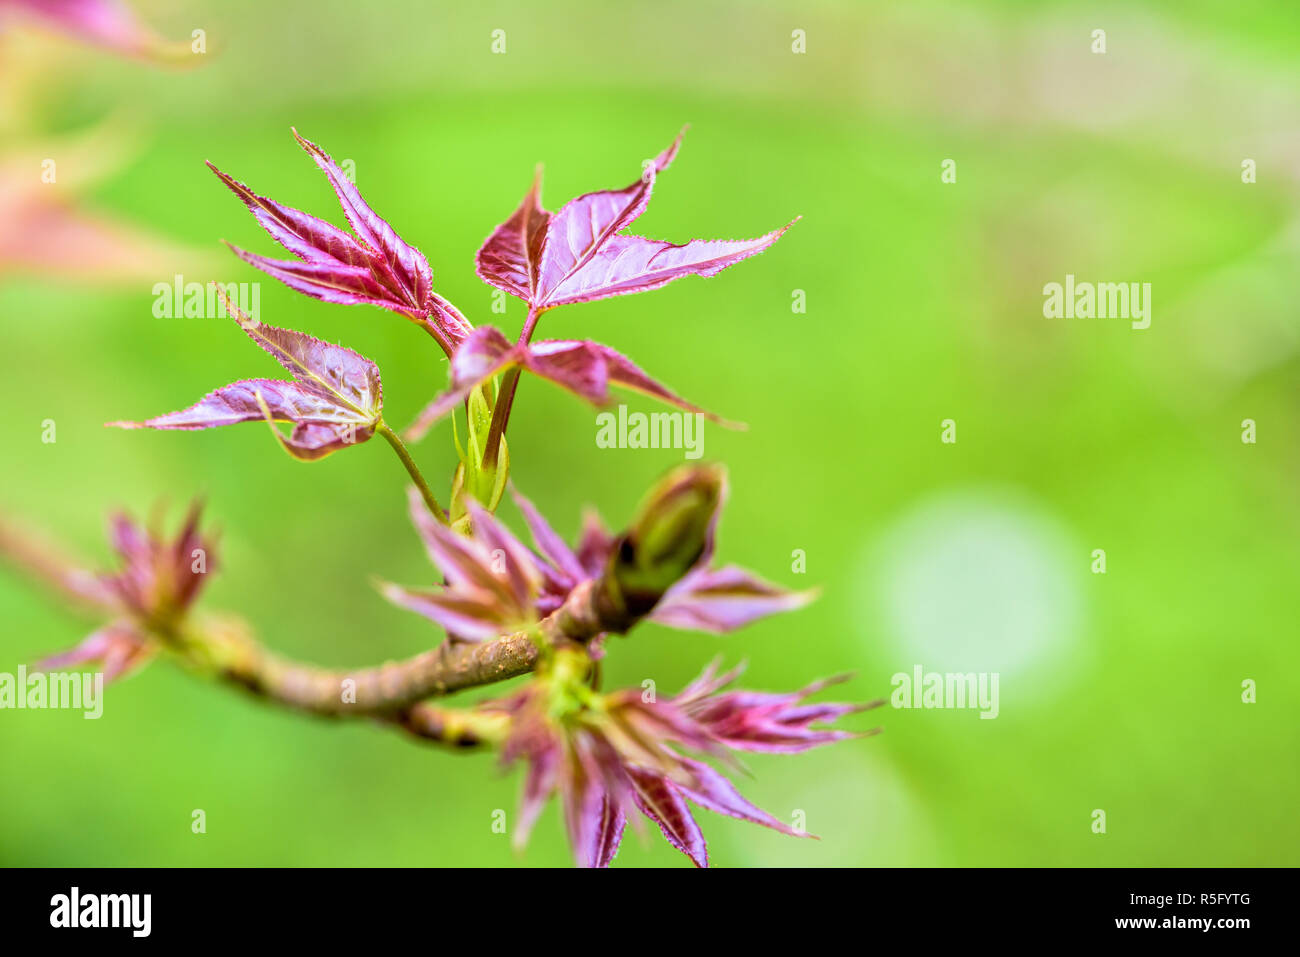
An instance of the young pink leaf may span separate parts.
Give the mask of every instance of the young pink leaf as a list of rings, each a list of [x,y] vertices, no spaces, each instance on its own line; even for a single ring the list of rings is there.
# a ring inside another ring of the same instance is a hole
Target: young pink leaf
[[[577,545],[577,556],[588,577],[594,578],[602,573],[616,542],[596,510],[589,508],[584,512],[581,531]]]
[[[493,515],[471,500],[467,505],[471,519],[471,535],[463,535],[431,517],[418,491],[410,489],[409,513],[430,557],[446,581],[445,587],[434,589],[414,589],[386,583],[380,585],[382,593],[391,602],[433,620],[459,639],[475,641],[483,640],[526,627],[537,619],[537,598],[543,578],[531,552],[497,521]]]
[[[511,490],[513,498],[524,517],[536,545],[543,556],[574,585],[586,579],[588,576],[579,559],[536,508],[533,503],[521,494],[512,485]]]
[[[638,391],[690,412],[701,414],[728,427],[738,427],[687,401],[650,377],[629,359],[609,347],[589,341],[555,340],[513,345],[494,327],[482,326],[475,329],[452,357],[450,387],[426,407],[403,434],[413,442],[422,437],[434,423],[460,405],[473,390],[506,369],[517,366],[556,383],[596,405],[607,405],[611,400],[609,386],[614,385]]]
[[[178,531],[170,538],[143,526],[124,514],[113,515],[109,527],[110,542],[123,564],[119,571],[101,577],[101,583],[129,614],[151,620],[169,619],[181,614],[192,604],[216,565],[213,542],[198,533],[202,503],[196,501],[189,509]],[[195,561],[201,554],[203,562],[196,566]]]
[[[669,589],[650,615],[652,621],[679,629],[723,633],[735,630],[763,617],[800,608],[812,601],[818,595],[815,590],[793,592],[768,582],[735,565],[716,569],[698,568]]]
[[[611,865],[619,849],[626,824],[626,816],[621,802],[617,802],[610,794],[606,793],[602,801],[598,827],[596,832],[595,853],[590,865],[597,868],[606,868]]]
[[[746,665],[742,662],[727,672],[719,674],[718,669],[721,659],[720,655],[709,663],[696,678],[685,687],[672,699],[674,704],[687,709],[705,700],[736,680],[744,672]]]
[[[792,226],[795,220],[785,226],[754,239],[733,241],[719,240],[694,240],[681,245],[634,236],[612,236],[586,264],[552,289],[548,304],[554,306],[652,290],[687,275],[710,277],[726,268],[767,249]]]
[[[503,700],[484,702],[481,708],[507,717],[510,727],[501,753],[504,765],[523,757],[530,763],[520,815],[525,835],[550,792],[559,794],[573,852],[580,866],[607,866],[624,828],[623,812],[633,805],[659,826],[667,840],[700,867],[708,866],[707,846],[688,801],[706,809],[796,836],[812,836],[789,826],[746,800],[725,776],[696,757],[707,754],[734,763],[730,750],[789,753],[861,735],[812,725],[880,705],[808,704],[806,698],[843,678],[815,682],[798,691],[783,694],[743,691],[719,692],[739,674],[739,668],[720,676],[715,661],[674,698],[645,701],[640,688],[629,688],[593,697],[585,669],[555,671],[541,665],[531,682]]]
[[[295,290],[325,302],[348,305],[367,304],[391,309],[418,320],[423,314],[402,305],[395,305],[390,302],[387,291],[376,279],[368,266],[351,266],[339,261],[326,261],[318,257],[310,261],[278,260],[249,252],[230,244],[226,244],[239,258]]]
[[[303,137],[294,129],[294,137],[326,175],[335,191],[341,206],[354,231],[373,250],[377,250],[382,256],[388,272],[396,281],[396,292],[403,296],[412,309],[426,312],[432,289],[432,274],[425,258],[418,250],[404,242],[390,226],[367,205],[353,183],[321,148]]]
[[[257,194],[245,185],[222,171],[210,162],[206,163],[210,170],[240,198],[271,237],[303,261],[310,261],[314,257],[339,263],[345,266],[365,268],[366,273],[374,253],[355,238],[332,224]],[[373,293],[377,295],[383,290],[378,281],[373,281]]]
[[[538,750],[532,757],[526,777],[517,820],[511,844],[516,851],[522,850],[526,844],[536,821],[555,787],[557,767],[560,759],[559,747],[552,744]]]
[[[480,249],[476,258],[476,272],[484,281],[529,302],[533,301],[536,291],[542,241],[552,215],[541,207],[541,167],[536,171],[532,187],[515,213],[491,234]]]
[[[630,225],[645,209],[657,174],[667,168],[675,157],[685,132],[684,128],[671,145],[644,169],[637,181],[622,190],[592,192],[576,198],[563,206],[548,225],[543,238],[535,305],[544,308],[557,304],[554,292],[580,272],[615,234]]]
[[[191,407],[140,422],[109,422],[111,427],[171,430],[196,430],[258,420],[293,424],[293,430],[287,438],[276,432],[287,451],[300,460],[314,460],[346,446],[363,442],[372,436],[381,419],[382,387],[377,365],[352,351],[291,330],[256,324],[241,316],[239,321],[249,336],[290,372],[295,380],[257,379],[243,380],[213,391]]]
[[[111,517],[108,537],[120,561],[120,568],[111,573],[95,576],[96,590],[83,589],[99,603],[119,611],[120,617],[94,632],[71,650],[46,658],[37,667],[50,671],[99,662],[107,682],[138,669],[154,655],[158,645],[149,635],[151,630],[174,628],[183,618],[209,576],[218,567],[213,539],[199,532],[201,503],[193,503],[176,533],[167,536],[120,513]]]
[[[355,237],[324,221],[257,194],[209,163],[209,167],[245,204],[272,237],[297,257],[298,261],[273,259],[230,246],[237,256],[294,289],[323,301],[346,304],[369,304],[387,308],[422,323],[426,322],[449,351],[469,334],[471,326],[449,302],[432,291],[432,272],[420,251],[402,240],[387,222],[374,213],[345,174],[320,147],[294,132],[294,136],[330,181]]]
[[[616,768],[603,767],[591,751],[593,743],[591,735],[578,730],[563,745],[561,778],[564,782],[561,793],[566,828],[578,865],[585,868],[607,867],[615,855],[624,829],[625,817],[618,797],[611,792],[605,775],[617,772]]]
[[[880,700],[859,704],[832,702],[805,704],[806,698],[848,678],[844,676],[814,682],[796,692],[774,693],[739,690],[719,693],[720,689],[735,679],[741,668],[715,678],[713,665],[672,700],[673,705],[681,709],[728,747],[742,751],[781,754],[799,753],[817,746],[869,735],[876,732],[858,733],[815,725],[832,723],[847,715],[869,710],[882,704]]]
[[[450,363],[450,385],[447,391],[438,396],[423,409],[402,435],[409,441],[418,441],[439,420],[459,406],[477,386],[514,364],[516,354],[510,343],[500,331],[490,326],[481,326],[474,329],[453,353]]]
[[[708,277],[771,246],[793,223],[750,241],[695,240],[681,245],[621,233],[645,210],[657,176],[673,161],[680,145],[684,129],[669,148],[647,164],[641,178],[624,189],[595,191],[575,198],[553,215],[541,206],[540,170],[530,191],[514,214],[490,235],[478,252],[477,271],[483,280],[520,298],[539,311],[556,306],[651,290],[689,274]]]
[[[720,814],[762,825],[791,836],[815,837],[811,834],[791,828],[746,800],[726,777],[706,764],[689,758],[681,757],[680,762],[694,776],[691,786],[674,784],[689,800],[700,806]]]
[[[384,582],[379,585],[381,593],[391,603],[427,618],[446,630],[455,639],[472,642],[485,641],[516,630],[526,625],[526,620],[503,609],[492,593],[468,588],[411,588]]]
[[[515,605],[521,608],[529,608],[535,600],[543,579],[537,567],[534,554],[525,546],[489,511],[472,498],[467,498],[466,503],[474,539],[482,544],[491,557],[493,570],[505,578]]]
[[[642,813],[657,824],[670,844],[683,853],[699,868],[708,868],[707,847],[703,835],[686,802],[672,782],[660,775],[630,764],[626,770],[633,783],[635,803]]]
[[[142,667],[155,653],[155,645],[141,638],[135,628],[120,622],[115,622],[98,629],[71,650],[45,658],[36,667],[43,671],[62,670],[99,662],[106,683],[126,676]]]

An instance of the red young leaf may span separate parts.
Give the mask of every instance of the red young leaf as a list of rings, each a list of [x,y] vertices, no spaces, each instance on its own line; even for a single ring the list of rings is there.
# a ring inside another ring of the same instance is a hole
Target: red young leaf
[[[369,248],[380,253],[389,273],[396,280],[397,292],[406,298],[411,308],[422,311],[432,293],[432,274],[425,258],[418,250],[402,241],[395,231],[367,205],[354,185],[322,148],[300,136],[295,128],[294,136],[325,174],[335,191],[341,206],[352,228]]]
[[[685,128],[669,148],[647,164],[641,178],[624,189],[596,191],[575,198],[553,215],[541,207],[540,170],[532,188],[517,211],[490,235],[478,252],[477,272],[484,281],[518,297],[538,309],[655,289],[685,275],[710,276],[769,247],[791,224],[755,239],[736,241],[692,241],[681,245],[621,234],[646,208],[657,174],[666,169],[676,156]]]
[[[817,595],[816,590],[794,592],[768,582],[733,564],[712,570],[702,564],[669,589],[650,615],[651,620],[674,628],[722,633],[735,630],[757,619],[781,612],[795,610],[811,602]]]
[[[719,675],[715,662],[674,698],[646,701],[640,688],[623,689],[592,700],[585,669],[540,667],[532,682],[503,700],[483,702],[480,708],[507,716],[511,728],[502,747],[503,764],[523,758],[529,763],[515,845],[521,845],[548,795],[558,792],[573,852],[579,866],[607,866],[616,851],[629,807],[634,806],[659,826],[667,840],[700,867],[709,866],[704,837],[688,803],[795,836],[811,836],[759,808],[742,796],[727,777],[695,756],[706,753],[734,765],[730,750],[791,753],[861,735],[819,725],[880,704],[807,704],[807,698],[842,678],[817,681],[798,691],[779,694],[738,690],[721,692],[742,669]]]
[[[634,798],[638,808],[649,818],[657,824],[670,844],[689,857],[696,866],[702,868],[708,868],[708,853],[703,835],[686,802],[672,782],[663,776],[629,764],[626,769],[635,789]]]
[[[166,535],[153,526],[143,526],[124,514],[114,515],[109,525],[110,541],[120,560],[120,569],[94,578],[100,587],[93,593],[97,600],[107,599],[107,606],[120,612],[118,618],[95,631],[71,650],[45,658],[38,666],[43,670],[68,669],[98,662],[107,682],[133,672],[151,658],[159,646],[152,632],[175,628],[187,613],[216,564],[213,537],[199,531],[200,504],[194,503],[177,531]],[[70,575],[68,580],[75,583],[82,575]]]
[[[656,289],[686,275],[713,276],[721,270],[768,248],[792,226],[793,222],[755,239],[735,241],[715,240],[694,240],[682,245],[634,236],[612,236],[583,267],[553,288],[549,305],[574,303]]]
[[[139,632],[128,623],[113,622],[98,629],[72,649],[43,659],[37,666],[42,672],[70,669],[97,662],[101,667],[105,682],[110,682],[130,674],[147,663],[157,650],[155,645],[140,637]]]
[[[536,172],[532,188],[514,214],[491,234],[480,249],[476,258],[476,272],[485,282],[503,289],[526,301],[532,301],[535,294],[542,242],[552,215],[541,207],[541,167]]]
[[[720,814],[762,825],[791,836],[815,837],[811,834],[793,829],[745,799],[728,779],[708,765],[683,756],[679,761],[695,777],[691,786],[676,785],[688,799],[702,807]]]
[[[209,163],[209,167],[245,203],[268,233],[299,260],[276,260],[230,246],[240,258],[296,290],[323,301],[348,304],[372,304],[398,312],[421,323],[429,319],[438,337],[453,349],[472,329],[455,307],[432,291],[432,274],[422,253],[402,240],[393,229],[368,206],[347,176],[320,147],[300,136],[295,129],[294,136],[330,180],[355,237],[320,219],[259,195]]]
[[[410,515],[432,561],[447,583],[440,588],[411,588],[382,582],[381,591],[389,601],[436,622],[458,639],[472,641],[485,640],[525,627],[537,619],[537,597],[543,578],[533,554],[472,498],[467,503],[473,532],[465,536],[436,520],[429,512],[417,490],[410,489]]]
[[[585,580],[588,576],[578,557],[555,531],[532,503],[512,486],[511,491],[514,499],[528,525],[534,541],[539,551],[569,583],[571,587]]]
[[[500,331],[490,326],[480,326],[474,330],[451,358],[451,387],[427,406],[405,432],[405,437],[413,441],[422,437],[434,423],[457,407],[476,387],[512,366],[517,366],[556,383],[597,405],[605,405],[610,401],[609,386],[615,385],[641,392],[693,413],[699,413],[730,427],[736,427],[680,397],[650,377],[629,359],[609,347],[591,341],[555,340],[512,345]]]
[[[341,448],[368,440],[381,420],[382,388],[377,365],[353,351],[291,330],[256,324],[242,316],[240,324],[254,341],[274,357],[294,376],[294,380],[260,379],[242,380],[215,390],[187,409],[138,422],[109,422],[110,427],[196,430],[265,419],[287,452],[301,460],[315,460]],[[292,423],[292,433],[285,438],[273,423]]]

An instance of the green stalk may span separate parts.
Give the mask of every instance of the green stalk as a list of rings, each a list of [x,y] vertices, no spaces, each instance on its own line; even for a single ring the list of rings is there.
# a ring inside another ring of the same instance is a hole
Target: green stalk
[[[381,419],[376,429],[391,445],[418,489],[431,513],[444,525],[448,523],[448,517],[437,501],[422,474],[398,435]]]

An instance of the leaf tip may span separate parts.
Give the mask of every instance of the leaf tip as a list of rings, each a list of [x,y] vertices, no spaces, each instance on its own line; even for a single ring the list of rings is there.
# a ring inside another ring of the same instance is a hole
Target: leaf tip
[[[815,586],[804,590],[790,592],[791,610],[803,608],[820,598],[823,590],[821,586]],[[834,684],[845,681],[852,677],[850,673],[832,679]]]
[[[295,126],[291,126],[291,131],[297,142],[303,149],[314,157],[320,156],[324,156],[324,151],[316,144],[302,135]]]

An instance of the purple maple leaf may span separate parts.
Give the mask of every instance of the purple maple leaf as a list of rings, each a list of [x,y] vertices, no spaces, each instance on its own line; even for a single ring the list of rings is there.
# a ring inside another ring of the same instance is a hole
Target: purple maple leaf
[[[743,664],[719,676],[716,661],[673,699],[673,704],[708,729],[713,736],[731,749],[762,753],[798,753],[816,746],[865,735],[815,725],[832,723],[847,715],[880,706],[884,702],[877,700],[862,704],[822,703],[806,704],[806,699],[828,687],[849,680],[847,674],[817,681],[795,692],[773,693],[737,690],[722,692],[744,672]]]
[[[472,532],[466,536],[432,517],[417,490],[410,489],[410,515],[432,561],[447,582],[440,588],[411,588],[381,582],[381,593],[395,604],[422,615],[439,624],[455,639],[481,641],[525,627],[538,619],[537,600],[543,577],[533,554],[472,498],[466,501]]]
[[[99,663],[106,683],[128,676],[142,667],[156,654],[156,647],[133,626],[122,622],[113,622],[98,629],[68,651],[50,656],[39,662],[36,667],[43,672],[78,668],[84,665]]]
[[[531,684],[505,700],[483,703],[482,709],[507,713],[512,727],[502,751],[503,763],[526,759],[528,766],[514,842],[522,847],[545,802],[554,792],[559,794],[570,843],[579,866],[608,867],[617,852],[628,810],[634,808],[658,825],[667,841],[699,867],[709,866],[705,838],[691,811],[690,804],[796,836],[812,836],[790,827],[745,799],[722,773],[692,754],[726,759],[729,750],[799,750],[855,736],[844,730],[809,727],[875,705],[802,705],[803,699],[826,685],[822,682],[788,695],[736,692],[715,696],[737,672],[718,678],[713,664],[675,698],[662,702],[646,701],[640,688],[599,696],[569,694],[554,673],[541,672]],[[780,748],[786,738],[797,742],[798,747]]]
[[[373,362],[348,349],[290,330],[257,324],[240,315],[240,323],[251,339],[269,353],[294,376],[294,380],[262,379],[242,380],[215,390],[188,408],[139,422],[117,421],[106,424],[127,429],[196,430],[260,420],[271,422],[272,432],[290,455],[301,460],[315,460],[341,448],[369,440],[381,420],[382,388],[378,368]],[[294,427],[286,438],[274,424],[289,423]]]
[[[557,384],[599,406],[611,402],[609,386],[614,385],[640,392],[685,410],[700,413],[727,426],[738,427],[685,400],[649,376],[629,359],[607,346],[584,340],[555,340],[512,344],[496,327],[480,326],[473,331],[451,357],[449,388],[433,400],[403,433],[408,440],[415,441],[424,436],[432,425],[459,406],[473,390],[494,376],[513,367],[519,367]]]
[[[646,166],[640,179],[623,189],[596,191],[574,198],[553,215],[542,207],[540,170],[520,207],[489,236],[477,254],[476,271],[484,281],[524,300],[538,312],[561,305],[656,289],[686,275],[710,276],[769,247],[794,223],[747,241],[695,240],[681,245],[621,233],[645,210],[657,175],[667,168],[677,154],[685,128],[671,145]]]
[[[327,222],[257,194],[208,162],[208,166],[245,204],[272,237],[297,257],[297,261],[273,259],[230,246],[240,258],[298,291],[323,301],[347,304],[370,304],[389,309],[427,326],[449,354],[468,334],[472,327],[452,304],[433,291],[431,270],[422,252],[400,239],[395,230],[366,204],[356,187],[324,150],[293,131],[295,138],[327,176],[355,236]]]
[[[149,529],[120,513],[110,521],[110,541],[121,562],[120,570],[96,578],[109,606],[116,609],[121,616],[92,633],[73,649],[44,659],[37,666],[45,670],[63,669],[93,662],[101,662],[106,681],[122,677],[139,668],[153,656],[157,643],[149,636],[152,631],[169,629],[182,619],[196,599],[210,572],[215,571],[216,559],[212,541],[199,533],[200,504],[193,504],[176,535],[167,537]]]

